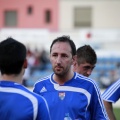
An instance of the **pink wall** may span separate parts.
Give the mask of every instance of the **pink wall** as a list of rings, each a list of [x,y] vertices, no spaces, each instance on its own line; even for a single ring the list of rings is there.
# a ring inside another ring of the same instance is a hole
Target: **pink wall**
[[[7,10],[17,10],[18,14],[18,26],[16,27],[21,28],[48,28],[50,30],[58,30],[58,0],[23,0],[25,1],[21,0],[0,0],[0,28],[6,27],[4,25],[4,11]],[[45,22],[44,18],[45,14],[45,10],[47,10],[47,9],[51,10],[51,23],[47,24]],[[28,16],[27,11],[28,6],[32,6],[33,8],[33,14]]]

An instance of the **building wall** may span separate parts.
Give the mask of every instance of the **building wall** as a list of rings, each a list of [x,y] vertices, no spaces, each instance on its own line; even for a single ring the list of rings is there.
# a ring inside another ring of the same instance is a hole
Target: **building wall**
[[[9,10],[14,10],[18,11],[18,23],[17,28],[46,28],[50,30],[69,31],[77,29],[74,26],[74,8],[77,7],[91,7],[92,9],[92,28],[108,28],[106,29],[113,28],[120,28],[120,17],[119,13],[120,9],[120,0],[96,0],[49,0],[51,1],[45,0],[35,0],[37,1],[31,0],[25,0],[24,2],[20,0],[8,0],[10,1],[4,0],[0,0],[0,19],[1,17],[0,24],[0,28],[4,28],[4,11]],[[52,20],[50,24],[46,24],[44,19],[45,15],[44,14],[46,9],[50,9],[52,11],[51,16],[52,16]],[[27,15],[27,8],[28,6],[32,6],[33,8],[33,14],[31,15]]]
[[[17,28],[47,28],[51,30],[58,30],[58,1],[56,0],[49,0],[51,1],[45,0],[24,0],[26,1],[18,0],[0,0],[0,28],[6,27],[4,25],[4,11],[9,10],[16,10],[18,13],[18,23]],[[51,23],[47,24],[45,22],[45,14],[44,14],[47,9],[51,10]],[[33,7],[33,14],[29,15],[27,13],[27,7],[28,7],[31,6]]]
[[[120,7],[120,0],[98,0],[100,1],[96,0],[60,0],[60,4],[58,5],[60,5],[59,20],[59,30],[63,31],[64,30],[70,30],[77,29],[74,26],[74,8],[77,7],[91,7],[92,9],[92,28],[120,28],[120,13],[119,15]]]
[[[49,47],[50,43],[47,41],[51,41],[50,42],[54,39],[59,36],[65,35],[69,35],[75,42],[77,47],[78,47],[83,44],[95,44],[97,47],[98,45],[106,49],[110,49],[113,44],[113,49],[119,49],[120,37],[120,13],[119,15],[120,7],[120,0],[49,0],[51,1],[45,0],[35,0],[37,1],[29,0],[25,0],[24,2],[20,0],[0,0],[0,41],[4,39],[9,36],[12,36],[17,39],[25,42],[30,44],[30,46],[38,46],[42,43],[43,47],[45,44],[45,48],[49,49]],[[92,9],[92,27],[89,29],[84,31],[84,29],[74,27],[74,8],[77,7],[91,7]],[[4,32],[4,11],[6,10],[17,10],[19,14],[18,15],[18,24],[17,29],[21,28],[20,31],[15,30],[13,31],[17,31],[15,33],[10,29]],[[52,10],[52,20],[51,24],[45,24],[44,21],[44,12],[47,8]],[[29,6],[33,6],[33,14],[29,16],[28,14],[27,16],[27,7]],[[92,38],[88,39],[85,37],[87,33],[91,33]],[[25,32],[23,30],[27,28],[33,28],[29,30]],[[99,34],[96,34],[96,30],[100,30]],[[108,34],[103,31],[107,29],[108,33]],[[46,37],[41,37],[41,35],[43,35]],[[43,31],[45,30],[46,32]],[[19,32],[22,31],[21,33]]]

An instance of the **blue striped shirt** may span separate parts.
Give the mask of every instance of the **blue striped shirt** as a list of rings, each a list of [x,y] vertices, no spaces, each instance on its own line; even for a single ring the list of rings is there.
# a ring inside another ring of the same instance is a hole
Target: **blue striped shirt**
[[[111,102],[115,103],[117,100],[118,102],[118,100],[120,97],[120,79],[115,82],[110,86],[106,89],[102,95],[103,100],[110,102]]]
[[[91,79],[81,75],[77,73],[74,73],[74,77],[70,80],[65,83],[64,85],[60,85],[56,83],[53,79],[53,74],[37,81],[35,84],[34,89],[33,91],[41,95],[47,100],[50,111],[51,119],[54,120],[108,120],[108,116],[107,116],[105,108],[102,101],[100,91],[96,83],[92,80]]]
[[[38,95],[28,90],[28,89],[21,85],[17,83],[8,81],[0,81],[0,120],[50,120],[50,116],[48,106],[46,101],[41,95],[41,97]]]

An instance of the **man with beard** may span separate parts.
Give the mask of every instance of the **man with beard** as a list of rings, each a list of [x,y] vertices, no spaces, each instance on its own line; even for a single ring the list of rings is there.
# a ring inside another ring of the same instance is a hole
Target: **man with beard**
[[[37,81],[35,84],[34,89],[33,91],[41,95],[47,100],[50,111],[51,119],[54,120],[108,120],[107,114],[101,98],[100,91],[96,83],[92,80],[86,77],[75,72],[73,72],[72,66],[75,60],[76,54],[76,47],[73,41],[67,36],[63,36],[55,39],[52,43],[50,47],[50,62],[51,62],[54,73]]]

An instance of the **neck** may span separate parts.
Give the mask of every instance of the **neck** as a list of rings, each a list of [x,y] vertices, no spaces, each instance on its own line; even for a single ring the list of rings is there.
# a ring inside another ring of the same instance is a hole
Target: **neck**
[[[13,75],[9,75],[3,74],[5,75],[1,75],[1,80],[5,81],[9,81],[16,82],[22,84],[22,77],[17,75],[11,74]]]
[[[63,85],[63,84],[71,79],[72,79],[73,75],[74,77],[74,72],[72,71],[68,72],[70,73],[66,73],[66,74],[61,76],[59,75],[54,74],[53,78],[59,85]]]
[[[11,75],[6,74],[2,74],[0,78],[1,80],[5,81],[9,81],[16,82],[20,84],[22,84],[23,76],[24,70],[22,70],[21,73],[16,75],[17,74],[9,74]]]

